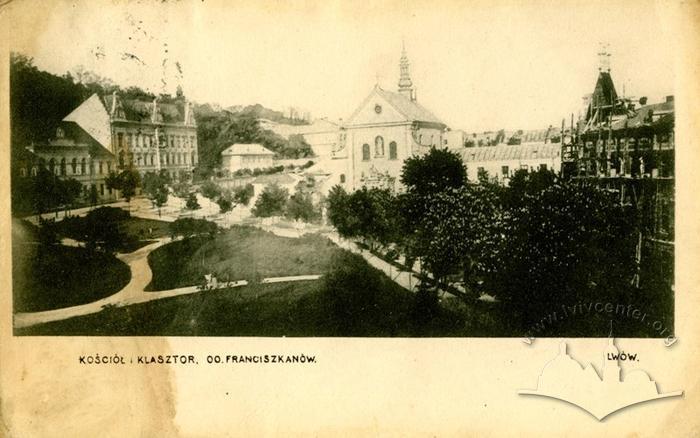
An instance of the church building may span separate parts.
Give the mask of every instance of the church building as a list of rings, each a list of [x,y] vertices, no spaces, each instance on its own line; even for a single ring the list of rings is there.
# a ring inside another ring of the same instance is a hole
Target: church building
[[[418,102],[415,90],[409,72],[409,61],[404,47],[400,61],[400,74],[397,92],[387,91],[376,85],[365,99],[340,128],[338,141],[332,153],[332,161],[344,160],[344,164],[332,163],[334,168],[346,170],[337,174],[337,182],[351,192],[364,186],[386,188],[393,190],[401,190],[400,175],[404,160],[411,156],[426,154],[432,146],[439,147],[443,145],[447,134],[447,125]]]

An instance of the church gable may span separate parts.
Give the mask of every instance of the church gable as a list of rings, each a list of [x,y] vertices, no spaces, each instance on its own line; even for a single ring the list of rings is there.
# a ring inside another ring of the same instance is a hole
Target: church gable
[[[409,118],[397,111],[394,106],[381,95],[378,91],[378,87],[375,88],[350,117],[346,124],[347,126],[360,125],[366,125],[395,123],[410,122]]]

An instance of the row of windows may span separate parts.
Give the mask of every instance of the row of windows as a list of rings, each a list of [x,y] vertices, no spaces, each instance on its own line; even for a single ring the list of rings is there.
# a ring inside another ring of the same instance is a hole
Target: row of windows
[[[385,153],[384,144],[384,139],[380,136],[376,136],[374,144],[374,152],[375,158],[379,158],[384,157]],[[397,146],[396,142],[392,141],[389,144],[389,159],[393,160],[397,159]],[[369,161],[371,153],[370,145],[365,143],[362,147],[362,161]]]
[[[126,153],[124,151],[120,151],[119,156],[119,167],[125,167],[127,160],[130,165],[145,166],[156,166],[156,154]],[[193,151],[191,154],[183,153],[169,153],[161,154],[160,159],[162,165],[183,165],[196,164],[196,155]]]
[[[512,176],[510,170],[509,166],[501,166],[501,176],[506,178]],[[536,170],[532,167],[524,164],[520,166],[520,170],[532,171]],[[539,170],[547,170],[547,164],[541,163],[538,167]],[[477,171],[479,175],[486,171],[484,167],[478,167]]]
[[[156,145],[155,136],[151,134],[129,133],[125,135],[121,132],[117,134],[117,148],[122,149],[126,146],[128,148],[136,147],[139,148],[150,148]],[[196,147],[195,138],[194,136],[186,136],[182,135],[176,136],[172,135],[162,136],[160,142],[165,143],[164,146],[169,146],[174,149],[176,148],[181,149],[185,148],[190,149]]]
[[[79,162],[77,158],[74,158],[68,163],[64,157],[58,162],[52,157],[48,162],[48,170],[55,175],[67,176],[69,168],[72,175],[84,175],[89,173],[91,174],[95,172],[95,169],[91,167],[89,162],[83,157]],[[112,170],[112,161],[101,161],[92,164],[97,166],[97,173],[101,174],[108,173]],[[21,176],[26,176],[26,169],[21,167],[20,172]],[[37,172],[37,167],[33,167],[31,171],[33,177]],[[45,162],[40,159],[40,166],[44,166]]]

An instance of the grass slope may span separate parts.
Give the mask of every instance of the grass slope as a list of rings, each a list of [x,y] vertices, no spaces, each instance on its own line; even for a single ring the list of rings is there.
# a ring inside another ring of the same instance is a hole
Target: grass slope
[[[287,276],[324,273],[332,256],[341,250],[329,240],[317,235],[308,235],[297,239],[281,237],[252,227],[235,226],[213,238],[206,236],[199,236],[171,243],[157,249],[149,255],[149,263],[153,272],[153,279],[146,289],[153,291],[164,290],[203,283],[203,275],[213,273],[220,279],[253,281],[268,277]]]
[[[34,230],[18,221],[13,221],[13,239],[12,246],[13,268],[13,309],[17,312],[27,312],[47,310],[88,303],[113,294],[125,286],[130,278],[130,271],[128,266],[111,255],[83,248],[66,247],[59,245],[41,245],[36,242]]]

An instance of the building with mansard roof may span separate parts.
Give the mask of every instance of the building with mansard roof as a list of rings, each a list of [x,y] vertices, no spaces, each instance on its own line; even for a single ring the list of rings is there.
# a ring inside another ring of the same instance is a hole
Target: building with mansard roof
[[[39,167],[46,168],[58,177],[75,179],[82,183],[86,201],[93,186],[100,201],[114,200],[117,194],[106,188],[105,179],[110,172],[133,168],[143,174],[149,171],[165,170],[173,177],[178,177],[182,172],[191,173],[198,161],[197,134],[192,106],[182,96],[150,101],[135,99],[124,99],[114,93],[103,97],[93,94],[64,118],[59,125],[54,138],[43,144],[34,144],[24,149],[18,162],[20,177],[36,176]]]
[[[56,129],[55,137],[46,143],[29,145],[18,157],[19,177],[36,176],[40,168],[45,168],[58,177],[67,179],[72,177],[83,185],[83,196],[86,201],[90,199],[90,193],[93,189],[100,201],[115,200],[116,194],[106,187],[105,179],[110,172],[117,169],[116,158],[111,149],[110,127],[109,116],[97,95],[93,95],[64,118]]]
[[[175,98],[155,98],[151,101],[123,98],[114,93],[101,99],[109,115],[110,126],[111,150],[117,158],[119,168],[133,167],[141,173],[165,170],[173,177],[178,177],[181,172],[191,173],[198,162],[198,149],[196,123],[191,103],[186,101],[182,95]]]

